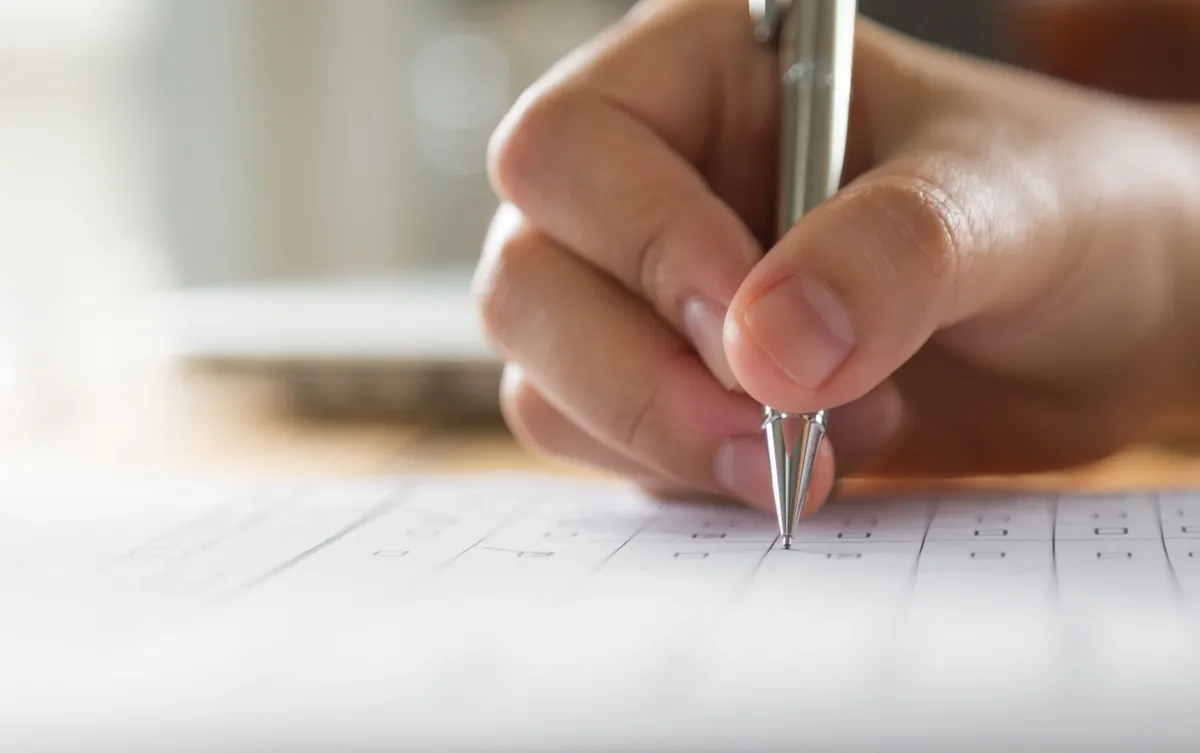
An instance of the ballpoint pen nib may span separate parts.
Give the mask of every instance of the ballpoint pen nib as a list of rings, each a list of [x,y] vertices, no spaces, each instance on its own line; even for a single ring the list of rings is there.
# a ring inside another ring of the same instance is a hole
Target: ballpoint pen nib
[[[826,422],[826,414],[822,412],[805,418],[805,426],[798,445],[794,448],[793,461],[797,465],[793,492],[794,496],[793,503],[794,507],[793,520],[798,520],[805,508],[819,449],[825,436]]]
[[[788,536],[794,529],[794,522],[792,518],[795,483],[794,465],[791,461],[788,438],[786,431],[788,421],[785,415],[768,408],[763,427],[767,442],[768,457],[771,469],[771,478],[773,494],[781,535]]]
[[[822,412],[811,416],[792,416],[768,409],[763,428],[766,435],[773,490],[779,526],[785,549],[789,549],[799,519],[803,513],[819,448],[825,434],[826,414]]]

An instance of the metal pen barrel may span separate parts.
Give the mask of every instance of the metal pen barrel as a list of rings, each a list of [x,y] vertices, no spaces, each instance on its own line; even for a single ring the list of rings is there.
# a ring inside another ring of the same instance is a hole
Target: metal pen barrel
[[[848,128],[856,0],[750,0],[760,38],[773,37],[779,55],[781,98],[780,168],[776,236],[782,239],[800,219],[838,191],[842,178]],[[804,507],[819,445],[824,436],[828,416],[825,411],[803,417],[803,427],[795,442],[788,443],[788,415],[767,406],[764,426],[773,474],[772,482],[784,545],[789,546],[796,522]]]

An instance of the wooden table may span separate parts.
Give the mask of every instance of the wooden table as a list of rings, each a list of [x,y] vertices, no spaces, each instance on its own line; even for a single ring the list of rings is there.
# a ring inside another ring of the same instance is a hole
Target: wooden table
[[[411,421],[314,418],[293,411],[273,382],[259,378],[214,376],[170,369],[128,386],[125,396],[111,396],[85,412],[45,423],[30,431],[0,433],[0,477],[78,475],[247,475],[374,476],[410,472],[478,472],[510,470],[589,476],[598,474],[534,458],[519,448],[499,421],[470,426],[452,425],[431,421]],[[1081,488],[1116,488],[1200,485],[1200,451],[1149,448],[1133,451],[1101,464],[1072,473],[1012,479],[980,479],[976,483]]]
[[[522,470],[583,475],[588,472],[551,463],[530,456],[516,445],[498,417],[468,425],[450,426],[436,421],[319,417],[297,411],[272,380],[260,377],[215,375],[173,369],[150,378],[145,376],[118,396],[111,395],[80,410],[42,418],[33,425],[13,426],[0,423],[0,477],[40,477],[60,475],[246,475],[371,476],[409,472]]]

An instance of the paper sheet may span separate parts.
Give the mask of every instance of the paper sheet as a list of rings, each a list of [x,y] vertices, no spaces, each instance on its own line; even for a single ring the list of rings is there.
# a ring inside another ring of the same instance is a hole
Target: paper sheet
[[[801,526],[794,551],[781,550],[773,518],[736,506],[657,503],[623,487],[517,475],[315,482],[83,484],[0,488],[0,588],[6,603],[0,634],[0,744],[5,749],[155,750],[592,749],[760,749],[786,743],[868,750],[880,746],[972,750],[1045,741],[1051,732],[1065,745],[1120,742],[1163,751],[1200,744],[1194,717],[1200,692],[1200,495],[1184,491],[1083,496],[968,494],[840,501]]]

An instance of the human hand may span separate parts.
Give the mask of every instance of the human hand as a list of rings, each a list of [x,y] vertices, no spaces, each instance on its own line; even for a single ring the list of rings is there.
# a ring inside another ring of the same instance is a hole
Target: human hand
[[[692,490],[729,495],[766,509],[773,505],[761,420],[763,403],[795,414],[833,408],[810,499],[819,505],[827,497],[836,471],[950,475],[1055,469],[1101,458],[1134,440],[1188,388],[1182,353],[1191,278],[1183,272],[1200,200],[1195,145],[1187,135],[1142,106],[927,47],[863,21],[859,25],[845,188],[772,246],[778,118],[777,66],[772,53],[755,44],[745,0],[666,0],[643,3],[623,22],[565,60],[520,100],[493,140],[491,175],[504,204],[487,239],[476,282],[483,322],[507,367],[503,397],[504,413],[519,439],[535,451],[615,471],[655,490]]]

